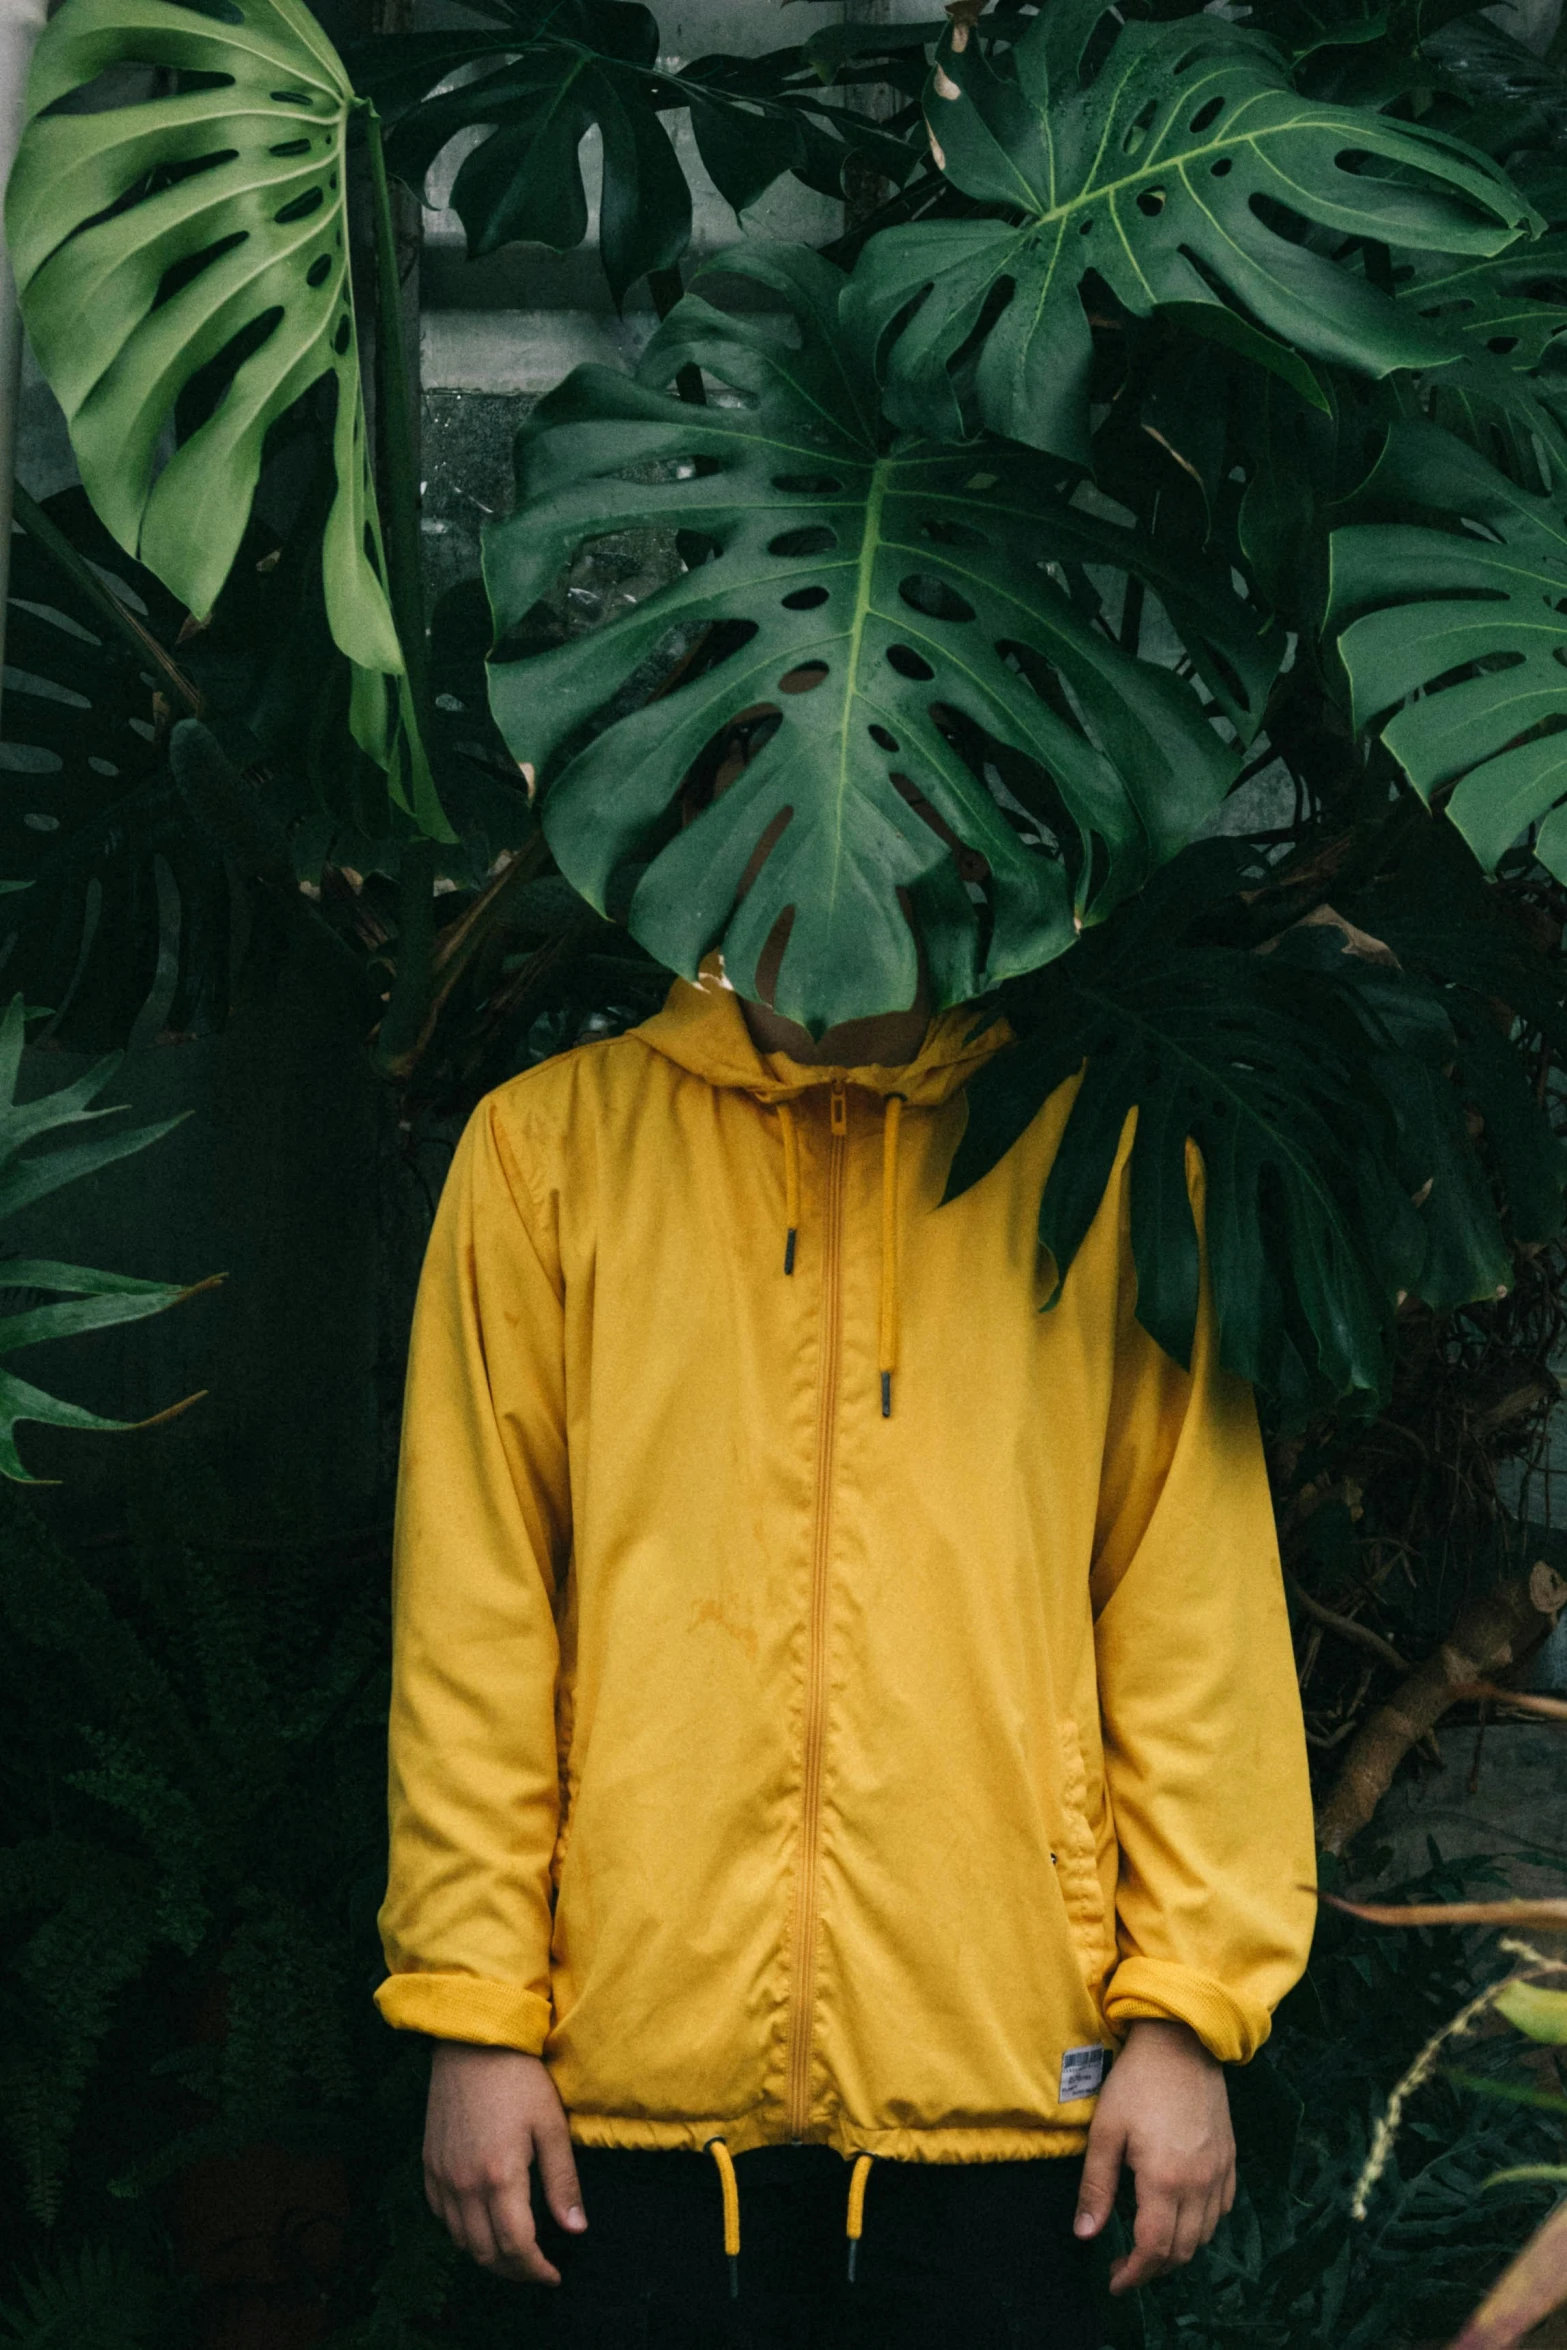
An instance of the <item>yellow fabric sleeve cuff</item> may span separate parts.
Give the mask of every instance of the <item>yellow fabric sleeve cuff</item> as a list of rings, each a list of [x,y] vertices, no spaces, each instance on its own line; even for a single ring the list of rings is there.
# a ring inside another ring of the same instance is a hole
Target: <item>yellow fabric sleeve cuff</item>
[[[1135,1955],[1123,1961],[1112,1976],[1105,2003],[1105,2018],[1119,2034],[1137,2019],[1166,2019],[1186,2023],[1218,2061],[1231,2064],[1249,2061],[1270,2034],[1271,2016],[1265,2008],[1242,2006],[1224,1987],[1182,1966]]]
[[[533,2055],[541,2054],[551,2022],[551,2008],[547,1999],[521,1986],[453,1972],[400,1972],[390,1975],[373,1994],[382,2018],[395,2029],[423,2032],[439,2038],[512,2048]]]

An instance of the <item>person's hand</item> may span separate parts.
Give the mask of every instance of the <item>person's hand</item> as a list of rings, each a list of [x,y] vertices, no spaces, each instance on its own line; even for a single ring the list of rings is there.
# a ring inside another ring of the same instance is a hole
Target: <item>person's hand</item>
[[[530,2198],[530,2161],[537,2160],[549,2208],[561,2227],[576,2235],[587,2226],[565,2115],[549,2073],[541,2059],[505,2048],[441,2040],[433,2057],[423,2154],[426,2198],[457,2244],[486,2269],[514,2280],[558,2285],[561,2275],[538,2247]]]
[[[1109,2219],[1123,2162],[1135,2173],[1137,2206],[1133,2250],[1112,2264],[1110,2292],[1125,2293],[1185,2264],[1210,2238],[1235,2197],[1235,2148],[1223,2070],[1186,2024],[1147,2018],[1133,2023],[1101,2093],[1090,2131],[1074,2228],[1078,2237],[1096,2237]]]

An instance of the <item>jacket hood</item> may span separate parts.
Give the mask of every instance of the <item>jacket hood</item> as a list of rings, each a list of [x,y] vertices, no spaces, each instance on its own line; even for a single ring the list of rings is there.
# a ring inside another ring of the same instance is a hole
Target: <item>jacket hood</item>
[[[749,1033],[738,996],[724,978],[717,955],[705,959],[697,983],[677,979],[662,1010],[630,1032],[647,1047],[710,1085],[744,1090],[766,1105],[792,1101],[815,1088],[847,1083],[881,1096],[899,1095],[909,1106],[934,1109],[954,1095],[1012,1036],[1004,1016],[986,1017],[970,1004],[935,1015],[913,1060],[898,1067],[868,1064],[851,1068],[800,1063],[783,1053],[761,1054]]]

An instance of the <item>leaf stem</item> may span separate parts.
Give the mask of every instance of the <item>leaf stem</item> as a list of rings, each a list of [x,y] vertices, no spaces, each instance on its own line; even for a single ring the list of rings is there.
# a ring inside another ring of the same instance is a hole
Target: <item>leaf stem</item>
[[[382,447],[388,511],[385,520],[389,599],[407,667],[422,733],[426,728],[427,663],[418,496],[409,380],[403,342],[402,288],[398,265],[394,217],[379,114],[372,100],[364,100],[363,109],[370,174],[377,293],[375,335],[379,389],[377,418]]]
[[[388,595],[407,671],[416,724],[423,740],[429,740],[429,676],[410,386],[404,351],[402,300],[393,211],[379,113],[372,99],[362,101],[369,164],[376,279],[375,345],[378,365],[377,420],[386,489],[385,541]],[[375,1043],[375,1063],[384,1074],[405,1075],[411,1052],[426,1030],[434,992],[436,842],[424,836],[404,843],[398,877],[396,970]]]
[[[57,569],[76,586],[102,619],[138,654],[152,665],[192,715],[200,716],[204,706],[200,691],[147,628],[121,603],[98,573],[18,480],[14,485],[14,512],[28,536],[33,537]]]
[[[648,286],[660,321],[666,320],[683,296],[684,289],[679,267],[648,271]],[[679,397],[691,405],[707,405],[700,367],[689,361],[677,371],[675,382]]]

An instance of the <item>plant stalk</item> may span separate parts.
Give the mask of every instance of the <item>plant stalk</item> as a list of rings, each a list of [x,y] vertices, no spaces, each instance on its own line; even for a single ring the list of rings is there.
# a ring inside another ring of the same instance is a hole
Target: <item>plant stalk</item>
[[[684,289],[679,268],[672,268],[648,272],[648,285],[660,322],[666,319],[682,297]],[[706,405],[706,396],[700,369],[692,362],[688,362],[677,371],[675,382],[679,397],[691,405]]]
[[[190,715],[201,717],[204,705],[200,691],[158,641],[114,595],[95,570],[18,480],[13,486],[14,512],[28,536],[34,538],[58,570],[76,586],[104,622],[157,671],[164,684]]]
[[[382,443],[387,510],[384,520],[388,593],[412,689],[421,732],[426,732],[428,666],[422,577],[419,499],[409,380],[402,331],[402,289],[398,266],[394,215],[379,115],[373,101],[363,102],[370,175],[377,296],[375,338],[379,391],[377,421]]]
[[[416,723],[422,740],[429,739],[429,678],[422,575],[419,507],[409,382],[402,331],[402,287],[398,267],[394,216],[379,115],[373,101],[363,105],[369,167],[377,291],[375,333],[379,391],[377,410],[387,508],[384,522],[388,596],[406,667]],[[397,957],[392,987],[376,1039],[375,1061],[384,1074],[403,1073],[411,1050],[427,1029],[434,988],[436,842],[423,837],[405,843],[398,876]]]

